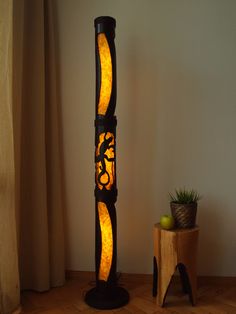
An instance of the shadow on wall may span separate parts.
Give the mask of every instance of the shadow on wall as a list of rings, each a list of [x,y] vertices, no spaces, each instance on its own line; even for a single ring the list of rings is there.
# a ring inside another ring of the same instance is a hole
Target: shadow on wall
[[[137,272],[146,273],[150,272],[152,257],[152,234],[151,230],[153,223],[151,211],[157,206],[153,201],[152,188],[150,188],[155,180],[153,170],[156,163],[156,151],[155,136],[158,127],[157,120],[159,107],[158,102],[158,72],[156,62],[147,56],[149,52],[141,48],[135,38],[133,38],[127,42],[126,51],[123,56],[123,51],[118,51],[120,56],[118,60],[118,98],[117,107],[119,111],[118,115],[118,168],[118,192],[119,194],[117,207],[118,209],[118,229],[121,235],[120,247],[120,251],[123,255],[120,259],[126,267],[125,272]],[[140,261],[134,267],[134,260]],[[132,243],[139,243],[139,245],[129,245]],[[132,232],[130,232],[131,224],[132,221]],[[149,60],[144,63],[143,60]],[[143,265],[141,269],[139,265]]]
[[[219,202],[207,201],[205,204],[203,199],[199,205],[197,222],[200,227],[198,254],[198,271],[199,275],[216,275],[220,275],[219,271],[224,263],[224,252],[222,243],[224,238],[224,229],[222,225],[222,221],[221,216],[217,215],[222,209],[225,206]]]
[[[118,148],[122,164],[118,168],[121,172],[121,185],[128,188],[127,198],[131,204],[125,203],[131,210],[130,214],[132,214],[132,208],[141,208],[144,204],[146,208],[151,206],[151,192],[150,185],[152,181],[153,171],[156,163],[155,158],[155,136],[158,127],[157,120],[159,107],[158,102],[158,71],[156,62],[147,56],[149,51],[143,49],[135,38],[133,38],[127,42],[128,48],[126,54],[119,63],[121,68],[117,74],[121,73],[118,78],[120,95],[118,101],[118,107],[123,106],[119,119],[119,125],[121,136],[120,141],[124,141],[124,145]],[[141,193],[142,197],[137,198],[137,193]]]

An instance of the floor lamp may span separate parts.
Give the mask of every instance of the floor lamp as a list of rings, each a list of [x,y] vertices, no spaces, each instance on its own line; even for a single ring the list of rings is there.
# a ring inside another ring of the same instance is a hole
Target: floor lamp
[[[95,230],[95,252],[96,274],[96,286],[85,294],[85,302],[94,308],[103,309],[109,309],[121,307],[129,302],[129,293],[123,288],[118,286],[116,269],[117,257],[117,233],[116,212],[115,203],[117,199],[116,174],[116,129],[117,121],[114,114],[116,105],[116,59],[114,39],[116,22],[114,18],[106,16],[102,16],[95,19],[94,23],[95,27],[95,43],[96,65],[96,108],[95,131],[95,204],[96,215]]]

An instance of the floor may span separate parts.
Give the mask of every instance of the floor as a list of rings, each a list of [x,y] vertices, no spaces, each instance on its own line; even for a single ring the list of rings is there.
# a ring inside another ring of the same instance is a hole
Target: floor
[[[176,281],[172,283],[166,299],[166,304],[164,308],[159,307],[155,302],[155,298],[152,297],[152,279],[150,275],[123,275],[120,279],[120,285],[126,288],[130,294],[130,303],[121,309],[102,311],[91,308],[82,301],[87,290],[94,286],[91,276],[79,274],[78,278],[69,279],[63,287],[51,289],[49,292],[39,293],[28,291],[22,293],[22,313],[27,314],[36,314],[40,313],[49,314],[55,314],[104,313],[108,313],[126,314],[135,313],[139,314],[143,313],[152,314],[156,313],[189,314],[236,314],[236,279],[221,279],[223,280],[200,278],[198,281],[198,302],[196,306],[192,307],[189,302],[188,297],[182,293],[180,284]]]

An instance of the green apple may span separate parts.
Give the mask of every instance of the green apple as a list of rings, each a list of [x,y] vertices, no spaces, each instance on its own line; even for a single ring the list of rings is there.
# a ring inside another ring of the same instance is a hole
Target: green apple
[[[166,215],[161,216],[160,223],[161,227],[165,229],[169,230],[174,228],[174,224],[175,224],[173,216],[169,215],[166,214]]]

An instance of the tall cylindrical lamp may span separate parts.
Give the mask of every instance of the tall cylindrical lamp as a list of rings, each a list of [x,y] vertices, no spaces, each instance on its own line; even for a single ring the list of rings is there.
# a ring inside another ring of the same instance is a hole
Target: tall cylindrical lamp
[[[116,212],[115,203],[117,199],[116,174],[116,127],[117,121],[114,115],[116,104],[116,60],[114,39],[116,22],[114,18],[106,16],[102,16],[95,19],[94,23],[95,27],[96,75],[96,108],[95,131],[95,181],[96,185],[95,190],[96,207],[95,248],[96,276],[96,287],[87,292],[85,298],[85,302],[91,306],[100,309],[109,309],[121,307],[129,302],[129,293],[123,288],[118,286],[116,270],[117,254],[117,233]]]

